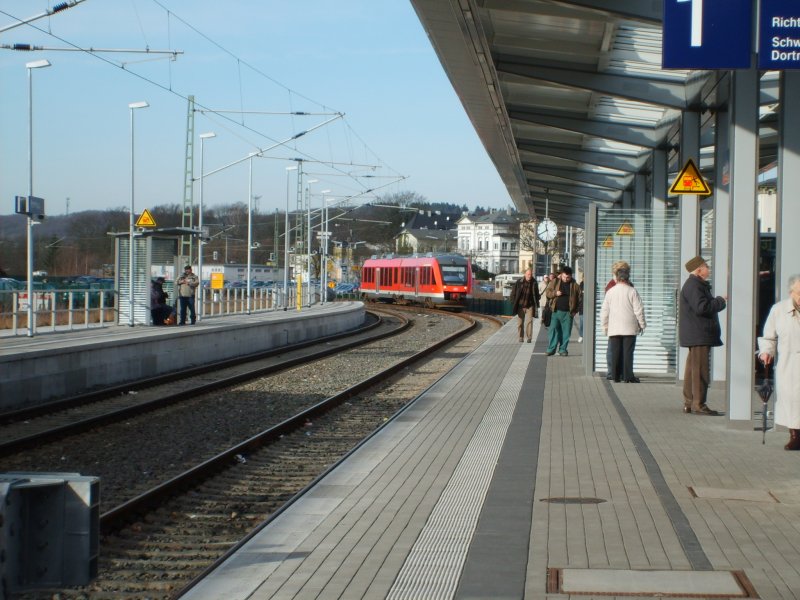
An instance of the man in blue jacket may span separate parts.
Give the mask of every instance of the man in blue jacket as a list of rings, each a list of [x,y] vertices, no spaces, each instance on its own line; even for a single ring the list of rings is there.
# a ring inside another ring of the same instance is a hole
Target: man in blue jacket
[[[722,346],[721,331],[718,314],[726,308],[726,297],[712,295],[708,279],[710,272],[709,266],[702,257],[696,256],[688,261],[685,266],[690,274],[681,290],[679,301],[679,340],[681,346],[689,349],[685,367],[683,392],[684,404],[684,413],[714,416],[719,415],[718,411],[710,409],[706,404],[707,391],[710,380],[710,347]]]

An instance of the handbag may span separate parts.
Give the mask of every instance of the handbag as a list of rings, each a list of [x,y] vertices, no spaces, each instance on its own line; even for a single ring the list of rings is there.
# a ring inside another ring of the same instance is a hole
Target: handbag
[[[542,323],[545,327],[549,327],[550,323],[551,323],[552,311],[550,307],[549,303],[546,303],[542,310],[542,318],[541,316]]]

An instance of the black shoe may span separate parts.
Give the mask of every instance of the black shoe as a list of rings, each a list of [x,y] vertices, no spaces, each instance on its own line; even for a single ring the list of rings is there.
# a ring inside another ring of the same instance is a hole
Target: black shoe
[[[527,343],[532,343],[532,341],[533,340],[529,339],[528,338]]]
[[[546,354],[548,356],[553,356],[555,353],[555,351],[547,351]]]
[[[611,374],[607,374],[605,379],[610,381],[615,379],[614,378]]]
[[[721,413],[718,411],[709,408],[708,406],[704,405],[699,410],[693,411],[693,414],[711,416],[719,416]]]
[[[684,405],[683,408],[683,412],[686,414],[691,414],[691,407],[686,405]]]
[[[562,351],[564,352],[559,352],[560,357],[561,356],[565,356],[564,357],[568,356],[568,352],[566,351]]]
[[[640,379],[635,377],[632,378],[625,381],[627,383],[640,383]]]
[[[621,379],[616,378],[614,379],[612,380],[617,383],[621,382]]]

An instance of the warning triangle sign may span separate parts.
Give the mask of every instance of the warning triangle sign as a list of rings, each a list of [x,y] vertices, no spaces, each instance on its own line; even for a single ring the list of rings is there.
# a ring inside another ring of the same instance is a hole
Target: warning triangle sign
[[[712,193],[710,188],[692,159],[688,159],[683,168],[674,181],[669,191],[670,194],[690,194],[706,196]]]
[[[136,227],[156,227],[156,222],[149,210],[146,208],[135,223]]]
[[[622,236],[634,236],[634,229],[628,221],[624,221],[618,229],[615,235]]]
[[[609,234],[605,239],[602,244],[602,247],[607,248],[613,248],[614,246],[614,242],[613,238]]]

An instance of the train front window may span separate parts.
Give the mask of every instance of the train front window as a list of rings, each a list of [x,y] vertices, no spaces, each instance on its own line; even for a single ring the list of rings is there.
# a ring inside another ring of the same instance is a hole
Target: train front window
[[[467,282],[467,266],[454,266],[442,265],[442,276],[444,284],[448,284],[465,285]]]

